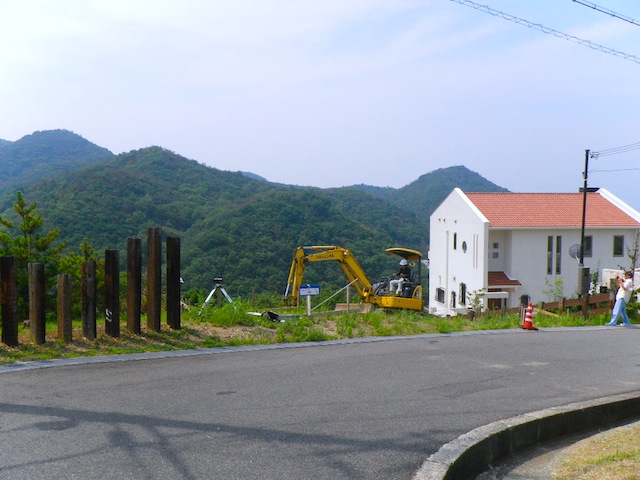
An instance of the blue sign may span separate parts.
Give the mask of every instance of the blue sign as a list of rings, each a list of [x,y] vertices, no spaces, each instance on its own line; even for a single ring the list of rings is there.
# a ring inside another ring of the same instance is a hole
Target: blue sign
[[[300,287],[299,291],[299,295],[302,296],[315,296],[320,294],[320,286],[316,286],[306,285],[308,286]]]

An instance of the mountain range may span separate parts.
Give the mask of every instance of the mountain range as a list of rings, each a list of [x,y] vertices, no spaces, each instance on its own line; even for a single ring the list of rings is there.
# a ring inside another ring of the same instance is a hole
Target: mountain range
[[[432,171],[399,189],[362,185],[325,189],[273,183],[250,172],[229,172],[207,166],[156,146],[117,155],[67,130],[33,132],[14,142],[0,140],[0,209],[1,215],[10,219],[16,192],[21,191],[28,202],[36,202],[45,220],[44,229],[60,228],[60,238],[76,251],[84,238],[96,249],[120,249],[126,257],[126,237],[137,237],[146,242],[147,228],[160,226],[164,235],[180,236],[182,249],[182,273],[187,289],[211,289],[215,277],[223,276],[227,290],[233,296],[283,293],[293,252],[297,245],[338,245],[350,249],[373,281],[397,269],[397,258],[383,253],[387,247],[402,246],[422,251],[427,256],[429,216],[455,186],[467,191],[507,191],[463,166],[453,166]],[[337,265],[315,263],[304,278],[333,288],[344,284],[344,278]]]

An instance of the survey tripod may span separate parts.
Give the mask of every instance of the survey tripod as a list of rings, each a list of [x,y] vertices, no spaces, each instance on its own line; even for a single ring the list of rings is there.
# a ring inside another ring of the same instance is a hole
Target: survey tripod
[[[223,277],[215,277],[214,280],[214,287],[209,294],[204,302],[202,306],[201,311],[210,300],[215,294],[217,301],[217,306],[221,308],[223,296],[229,303],[233,303],[231,298],[222,285],[223,281]]]

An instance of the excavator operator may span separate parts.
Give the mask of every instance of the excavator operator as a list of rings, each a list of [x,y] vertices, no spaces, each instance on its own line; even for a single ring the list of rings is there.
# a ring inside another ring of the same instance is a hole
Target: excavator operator
[[[403,283],[411,278],[411,271],[408,265],[407,260],[403,258],[400,262],[400,268],[397,274],[393,274],[394,279],[389,282],[389,287],[392,294],[395,288],[395,295],[397,296],[401,295],[402,291]]]

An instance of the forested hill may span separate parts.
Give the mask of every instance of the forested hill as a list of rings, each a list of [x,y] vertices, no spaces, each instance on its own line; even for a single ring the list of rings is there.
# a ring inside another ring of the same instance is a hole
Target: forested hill
[[[470,170],[463,166],[453,166],[446,168],[442,168],[423,175],[413,182],[406,186],[391,192],[387,198],[392,203],[402,208],[413,212],[418,215],[428,212],[429,216],[451,192],[454,188],[458,187],[467,192],[507,192],[508,190],[489,181],[477,173]]]
[[[333,189],[303,188],[272,183],[245,173],[223,171],[206,166],[159,147],[151,147],[97,161],[25,186],[22,190],[27,202],[36,202],[46,221],[45,228],[60,228],[60,238],[66,240],[71,250],[77,250],[84,237],[99,251],[119,248],[124,262],[127,236],[146,239],[148,226],[161,226],[165,235],[178,235],[182,240],[182,271],[186,288],[211,289],[213,278],[223,275],[228,292],[235,296],[256,293],[283,293],[294,248],[299,245],[338,245],[351,249],[373,282],[397,268],[397,258],[386,254],[384,250],[392,246],[404,246],[426,252],[428,243],[428,219],[432,212],[415,204],[427,199],[437,206],[451,191],[439,191],[430,183],[428,174],[417,180],[438,193],[425,193],[411,183],[401,197],[415,196],[410,209],[389,198],[398,194],[397,190],[362,186]],[[344,276],[336,264],[317,263],[308,269],[304,280],[334,287],[344,284]],[[7,217],[12,217],[11,205],[15,197],[15,190],[1,189],[0,211]],[[463,167],[451,167],[458,178],[464,180],[467,170]],[[470,192],[465,183],[456,181],[454,185]],[[437,175],[446,175],[447,169],[442,169]]]
[[[442,168],[423,175],[416,180],[401,188],[397,189],[386,187],[377,187],[360,184],[335,190],[358,190],[381,198],[405,211],[413,212],[419,220],[428,225],[430,215],[451,192],[454,188],[458,187],[467,192],[504,192],[508,190],[493,183],[476,173],[463,166],[451,166],[453,167]]]
[[[28,184],[73,170],[89,164],[102,161],[113,156],[111,152],[88,141],[78,135],[66,130],[53,130],[51,131],[39,131],[13,142],[0,140],[0,191],[22,188]]]
[[[357,191],[337,192],[278,185],[248,177],[239,172],[226,172],[205,166],[158,147],[152,147],[120,155],[106,161],[34,184],[23,191],[28,201],[37,201],[49,228],[58,227],[69,245],[76,246],[86,237],[98,250],[109,248],[125,249],[126,238],[131,236],[146,239],[146,229],[151,226],[161,226],[165,234],[181,236],[182,246],[182,267],[187,288],[206,288],[217,275],[224,275],[230,291],[283,292],[293,251],[300,244],[334,244],[351,248],[375,279],[388,267],[394,269],[393,259],[383,251],[390,246],[403,245],[425,250],[425,226],[418,223],[413,215],[379,198]],[[406,218],[407,222],[397,222],[396,218]]]

